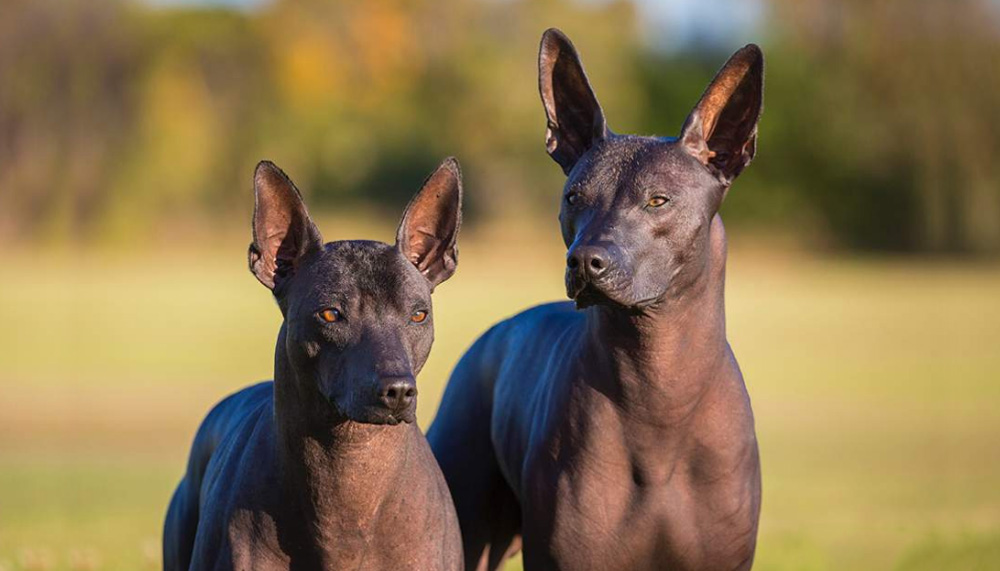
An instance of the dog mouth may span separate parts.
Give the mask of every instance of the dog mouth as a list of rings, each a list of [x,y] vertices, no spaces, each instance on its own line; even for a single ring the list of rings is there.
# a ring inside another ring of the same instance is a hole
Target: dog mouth
[[[415,422],[415,412],[411,410],[401,412],[388,414],[369,422],[371,424],[395,426],[401,424],[411,424]]]
[[[615,308],[633,314],[642,314],[656,307],[659,301],[657,297],[653,297],[636,301],[624,300],[613,292],[591,282],[585,281],[570,285],[567,289],[568,296],[574,301],[578,310],[600,305]]]
[[[596,305],[618,304],[599,288],[588,282],[584,284],[574,292],[570,291],[569,296],[575,303],[577,309],[582,309]]]
[[[392,412],[376,407],[366,407],[367,409],[356,415],[350,415],[350,420],[362,424],[395,426],[403,424],[411,424],[415,422],[415,411],[411,410]]]
[[[360,424],[396,426],[402,424],[413,424],[416,420],[416,414],[415,405],[402,410],[390,410],[380,405],[372,405],[362,406],[359,411],[356,407],[347,407],[355,410],[344,410],[333,398],[327,397],[326,400],[336,415],[347,420]]]
[[[415,422],[415,407],[411,407],[401,410],[390,410],[378,405],[364,407],[358,414],[350,415],[351,420],[363,424],[396,426],[402,424],[411,424]]]
[[[588,307],[600,305],[607,306],[630,311],[635,309],[632,304],[621,299],[614,293],[600,286],[588,281],[581,284],[577,287],[573,288],[568,291],[569,296],[575,303],[577,309],[584,309]]]

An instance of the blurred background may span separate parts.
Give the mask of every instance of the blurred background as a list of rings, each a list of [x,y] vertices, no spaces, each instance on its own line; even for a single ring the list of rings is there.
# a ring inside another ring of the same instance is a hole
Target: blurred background
[[[327,239],[368,238],[390,241],[405,202],[443,157],[456,154],[464,167],[467,207],[459,271],[435,296],[437,343],[421,379],[420,422],[429,426],[448,373],[465,348],[490,324],[531,304],[562,298],[563,251],[556,219],[563,176],[543,151],[544,117],[537,93],[536,54],[541,31],[556,25],[574,39],[614,131],[674,136],[706,84],[732,51],[752,40],[766,55],[765,103],[757,159],[734,186],[722,211],[731,239],[727,299],[729,335],[754,400],[765,490],[756,569],[996,569],[1000,564],[1000,2],[993,0],[575,0],[270,0],[2,0],[0,18],[0,569],[140,569],[160,566],[160,525],[198,423],[211,405],[233,390],[271,375],[274,339],[281,318],[268,293],[246,270],[254,163],[271,158],[295,179]]]

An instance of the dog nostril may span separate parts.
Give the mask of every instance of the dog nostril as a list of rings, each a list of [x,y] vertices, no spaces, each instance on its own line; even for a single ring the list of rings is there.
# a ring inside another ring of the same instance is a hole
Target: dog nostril
[[[604,263],[602,259],[598,257],[591,258],[589,263],[591,268],[595,270],[600,270],[604,268]]]
[[[569,268],[571,269],[575,269],[577,268],[579,264],[579,260],[574,256],[575,257],[570,257],[567,262]]]
[[[386,407],[394,413],[402,411],[412,406],[415,402],[418,392],[412,380],[408,382],[403,382],[396,380],[385,380],[378,394],[378,398],[382,405]]]

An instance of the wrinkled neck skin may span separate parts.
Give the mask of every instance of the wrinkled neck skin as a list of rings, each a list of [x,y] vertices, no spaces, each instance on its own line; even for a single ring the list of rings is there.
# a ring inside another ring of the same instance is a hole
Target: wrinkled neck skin
[[[726,250],[725,232],[719,215],[714,215],[709,232],[709,253],[702,267],[691,273],[688,282],[672,286],[658,302],[638,312],[602,305],[589,307],[587,316],[589,348],[584,354],[594,361],[591,365],[611,372],[606,375],[591,375],[588,380],[599,390],[613,399],[621,411],[625,422],[648,427],[677,427],[689,419],[716,379],[732,364],[725,332],[724,289]]]
[[[289,525],[298,531],[323,568],[342,563],[379,534],[380,514],[384,513],[391,519],[397,509],[379,509],[400,500],[405,490],[399,485],[414,458],[412,452],[418,430],[414,424],[386,425],[361,424],[344,418],[320,394],[313,379],[299,380],[284,351],[284,329],[281,331],[276,354],[274,415],[276,430],[276,445],[282,501]]]

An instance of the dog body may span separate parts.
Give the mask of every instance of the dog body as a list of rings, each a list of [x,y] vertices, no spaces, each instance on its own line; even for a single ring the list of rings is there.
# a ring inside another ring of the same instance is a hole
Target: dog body
[[[255,176],[256,206],[249,266],[258,279],[273,291],[284,319],[277,341],[274,380],[244,389],[218,404],[203,422],[193,444],[187,471],[170,504],[164,531],[164,569],[461,569],[462,555],[459,529],[449,491],[427,443],[414,421],[416,392],[415,377],[425,362],[433,340],[430,294],[434,287],[452,275],[456,262],[456,238],[460,222],[461,186],[457,163],[449,159],[427,181],[404,214],[395,246],[370,241],[346,241],[324,244],[291,181],[271,163],[260,163]]]
[[[560,218],[567,250],[566,291],[575,302],[538,306],[495,326],[475,343],[456,367],[428,436],[456,502],[468,568],[495,568],[523,542],[525,569],[748,569],[753,562],[760,503],[760,469],[751,408],[741,373],[726,339],[723,296],[726,252],[725,232],[717,211],[732,181],[754,156],[762,89],[762,57],[755,45],[740,50],[717,75],[676,139],[611,134],[571,42],[554,29],[543,36],[540,58],[540,87],[548,121],[547,149],[568,175]]]

